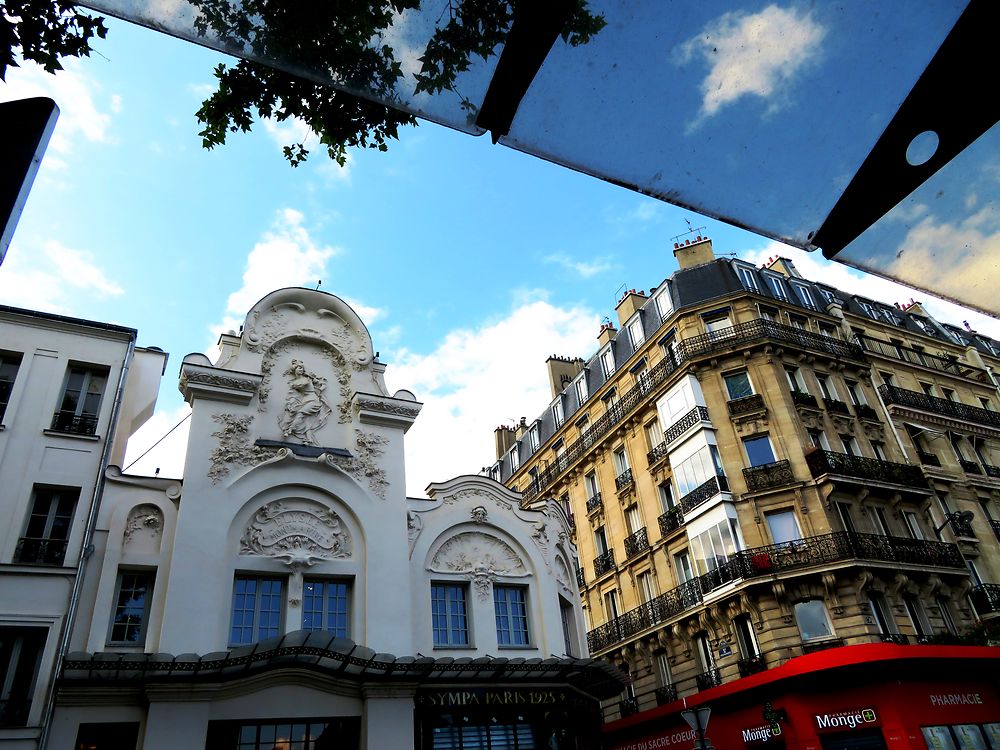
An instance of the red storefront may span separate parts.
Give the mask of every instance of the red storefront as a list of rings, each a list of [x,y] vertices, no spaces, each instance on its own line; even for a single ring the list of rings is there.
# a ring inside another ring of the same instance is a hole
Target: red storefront
[[[604,745],[609,750],[690,750],[696,737],[679,714],[685,708],[709,706],[712,711],[706,735],[719,750],[1000,750],[1000,648],[948,646],[904,646],[889,644],[868,644],[832,649],[796,658],[781,666],[606,725]],[[773,725],[763,717],[766,702],[780,716]]]

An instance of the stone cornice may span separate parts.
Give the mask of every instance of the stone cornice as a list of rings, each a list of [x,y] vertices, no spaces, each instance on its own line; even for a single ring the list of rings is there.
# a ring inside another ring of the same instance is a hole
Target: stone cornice
[[[353,406],[357,409],[361,423],[375,424],[399,428],[406,432],[419,414],[424,404],[411,400],[385,396],[378,394],[355,392],[353,399]]]
[[[192,404],[195,398],[234,403],[243,405],[248,404],[255,394],[263,378],[257,374],[225,370],[209,366],[195,364],[186,362],[182,366],[179,383],[179,389],[188,403]]]

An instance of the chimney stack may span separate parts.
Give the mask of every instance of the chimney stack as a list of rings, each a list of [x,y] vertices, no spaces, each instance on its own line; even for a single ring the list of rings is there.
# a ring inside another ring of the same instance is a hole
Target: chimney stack
[[[677,260],[680,269],[683,270],[714,261],[715,257],[710,238],[697,235],[693,241],[689,239],[682,242],[674,242],[674,255]]]
[[[569,384],[583,369],[585,362],[580,358],[567,358],[551,355],[546,361],[550,383],[552,397],[553,399],[566,388]]]

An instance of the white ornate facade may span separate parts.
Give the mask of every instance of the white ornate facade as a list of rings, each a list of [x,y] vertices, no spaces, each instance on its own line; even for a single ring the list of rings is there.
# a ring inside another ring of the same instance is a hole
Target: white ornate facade
[[[615,670],[586,661],[581,608],[569,574],[575,567],[567,517],[555,503],[531,512],[519,509],[519,496],[488,478],[466,476],[428,487],[429,500],[405,497],[403,437],[421,409],[407,390],[389,395],[366,328],[351,308],[331,294],[287,288],[268,295],[250,311],[241,336],[223,335],[219,361],[189,354],[181,365],[180,388],[193,409],[183,482],[125,475],[110,468],[84,602],[62,676],[49,747],[142,748],[282,747],[281,733],[321,738],[300,747],[432,748],[467,730],[532,732],[562,748],[598,719],[596,698],[621,690]],[[456,700],[462,704],[466,730],[455,726]]]

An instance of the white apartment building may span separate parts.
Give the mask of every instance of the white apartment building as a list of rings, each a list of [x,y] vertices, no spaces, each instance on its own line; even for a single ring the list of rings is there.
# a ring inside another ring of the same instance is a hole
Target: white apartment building
[[[179,386],[193,410],[183,481],[131,476],[111,465],[93,539],[93,552],[70,645],[59,680],[47,747],[98,750],[183,748],[296,748],[597,748],[601,699],[621,692],[623,676],[615,668],[587,659],[568,518],[555,501],[531,510],[520,509],[520,495],[485,477],[465,476],[429,486],[427,500],[406,497],[403,438],[422,406],[408,390],[389,394],[367,330],[354,311],[336,296],[300,288],[270,293],[250,310],[240,334],[223,335],[217,361],[192,353],[181,364]]]
[[[136,331],[129,328],[0,306],[0,496],[4,521],[0,526],[0,748],[36,748],[51,698],[53,672],[69,614],[80,595],[80,571],[87,563],[91,529],[105,467],[121,461],[126,440],[152,413],[167,354],[156,349],[136,348]]]

